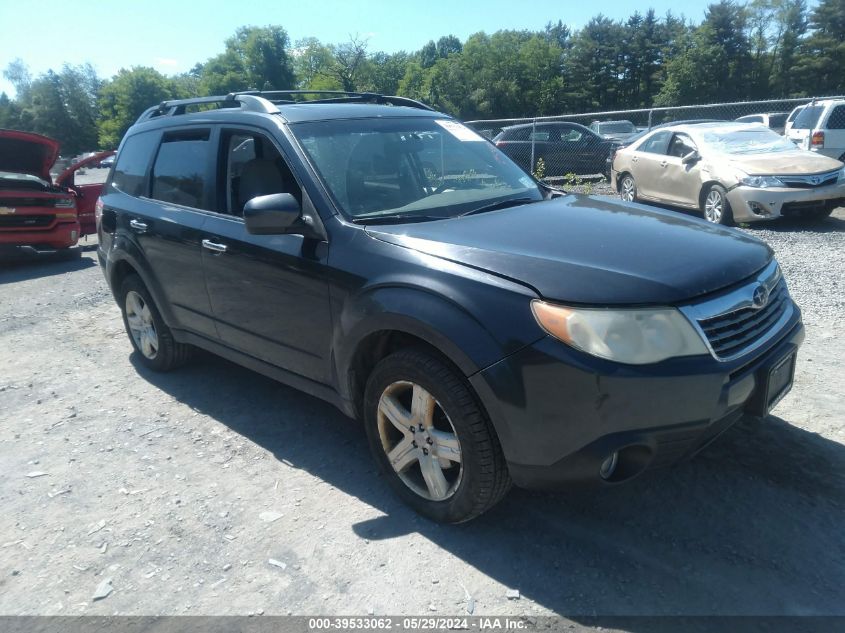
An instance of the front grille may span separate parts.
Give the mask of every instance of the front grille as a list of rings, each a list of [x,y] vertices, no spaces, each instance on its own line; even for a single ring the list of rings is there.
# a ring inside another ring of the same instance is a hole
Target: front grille
[[[780,279],[775,287],[771,290],[768,301],[763,308],[743,307],[727,313],[712,317],[698,320],[699,324],[717,357],[723,359],[734,357],[763,337],[772,329],[783,315],[791,301],[784,280]]]
[[[50,208],[54,207],[58,198],[25,197],[18,197],[8,198],[0,197],[0,207],[22,208],[23,207],[41,207]]]
[[[50,214],[42,215],[33,215],[15,214],[13,215],[0,215],[0,229],[7,228],[42,228],[50,226],[54,220],[54,215]]]
[[[811,188],[827,186],[836,182],[839,175],[839,170],[823,174],[819,174],[806,176],[780,176],[779,178],[787,187],[806,188]]]
[[[820,211],[831,208],[836,208],[845,204],[845,198],[829,199],[814,201],[808,201],[792,202],[783,204],[781,210],[781,215],[785,216],[796,215],[801,215],[807,212]]]

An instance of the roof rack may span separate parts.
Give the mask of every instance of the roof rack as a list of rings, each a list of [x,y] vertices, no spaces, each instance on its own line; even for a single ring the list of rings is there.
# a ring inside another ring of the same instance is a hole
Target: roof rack
[[[366,92],[307,90],[279,90],[277,91],[247,91],[235,92],[222,96],[202,97],[162,101],[159,105],[151,107],[141,114],[136,123],[142,122],[161,116],[173,116],[186,114],[187,108],[191,106],[217,104],[219,109],[230,108],[239,108],[247,111],[274,114],[280,113],[277,105],[288,104],[371,103],[410,107],[432,111],[432,108],[418,101],[409,98]],[[308,95],[323,96],[316,99],[296,99]]]
[[[432,108],[416,100],[404,97],[383,95],[378,93],[330,90],[276,90],[274,91],[243,91],[232,94],[236,96],[255,96],[264,98],[275,104],[288,104],[303,103],[307,104],[324,103],[367,103],[386,104],[416,108],[432,111]],[[295,97],[310,96],[308,95],[323,96],[323,98],[311,99],[299,99]]]
[[[224,96],[202,97],[163,101],[158,105],[150,108],[140,115],[136,122],[137,123],[161,116],[184,115],[189,106],[217,104],[220,109],[229,108],[238,108],[248,111],[272,114],[279,112],[278,108],[268,100],[259,96],[247,93],[231,93]]]

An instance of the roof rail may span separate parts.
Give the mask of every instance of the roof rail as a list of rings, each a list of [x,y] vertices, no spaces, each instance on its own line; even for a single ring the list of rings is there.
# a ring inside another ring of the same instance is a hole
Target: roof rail
[[[418,101],[406,97],[390,96],[367,92],[307,90],[280,90],[276,91],[244,91],[230,93],[224,96],[214,96],[162,101],[159,105],[149,108],[137,119],[136,124],[161,116],[173,116],[186,114],[188,106],[218,104],[219,108],[239,108],[246,111],[273,114],[280,113],[277,105],[303,103],[311,104],[320,103],[370,103],[395,105],[433,111],[431,107]],[[296,97],[321,94],[323,98],[303,100]]]
[[[273,114],[279,112],[278,108],[268,100],[259,96],[248,93],[240,94],[236,92],[223,96],[202,97],[162,101],[159,105],[149,108],[137,118],[137,123],[161,116],[172,116],[186,114],[187,107],[197,105],[219,104],[219,108],[239,108],[247,111]]]
[[[305,103],[309,104],[320,103],[367,103],[386,104],[416,108],[432,111],[434,109],[416,100],[404,97],[383,95],[378,93],[330,90],[276,90],[274,91],[247,91],[232,93],[237,96],[255,96],[264,98],[275,104]],[[323,98],[305,100],[295,98],[310,95],[323,95]]]

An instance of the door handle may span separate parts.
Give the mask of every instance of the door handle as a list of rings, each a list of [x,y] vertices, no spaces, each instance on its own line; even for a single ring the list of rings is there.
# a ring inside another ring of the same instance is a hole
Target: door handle
[[[139,233],[145,233],[148,229],[148,225],[140,220],[134,219],[130,219],[129,224],[130,228]]]
[[[208,239],[202,239],[202,246],[207,249],[217,253],[225,253],[227,250],[227,245],[215,242]]]
[[[664,160],[665,161],[661,161],[660,166],[665,168],[667,166],[668,162]]]
[[[631,160],[633,161],[631,162],[636,162],[638,161],[638,157],[637,156],[633,156]]]

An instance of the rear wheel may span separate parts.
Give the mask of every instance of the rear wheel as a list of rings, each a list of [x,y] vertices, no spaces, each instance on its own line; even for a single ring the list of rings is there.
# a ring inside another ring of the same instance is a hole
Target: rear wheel
[[[625,174],[620,181],[619,190],[621,199],[628,202],[635,202],[637,199],[637,188],[636,183],[632,175],[628,174]]]
[[[704,197],[702,204],[702,211],[705,219],[710,222],[729,226],[733,224],[733,219],[732,210],[726,196],[726,192],[725,188],[717,184],[713,184],[708,190]]]
[[[423,351],[405,350],[390,355],[378,364],[368,379],[365,396],[365,425],[371,451],[393,490],[409,505],[422,515],[439,522],[458,523],[472,519],[495,505],[509,490],[510,480],[500,445],[489,421],[462,376],[442,361]]]
[[[121,284],[120,293],[120,302],[125,328],[133,346],[138,353],[143,364],[156,371],[168,371],[184,364],[189,359],[192,349],[189,345],[176,342],[170,329],[163,320],[148,291],[139,277],[133,274],[126,277]]]

